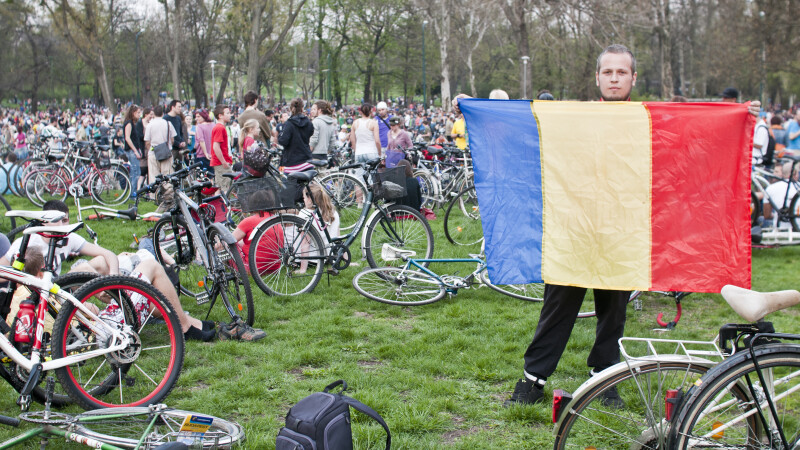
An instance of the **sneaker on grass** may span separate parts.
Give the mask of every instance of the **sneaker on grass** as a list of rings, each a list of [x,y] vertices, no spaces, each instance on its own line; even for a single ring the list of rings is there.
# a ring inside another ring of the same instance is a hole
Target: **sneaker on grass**
[[[257,341],[266,337],[266,333],[262,330],[253,328],[239,319],[238,319],[228,324],[221,322],[219,328],[219,340],[225,340]]]
[[[531,405],[543,402],[544,400],[544,394],[543,389],[536,385],[533,381],[526,379],[521,379],[516,383],[514,391],[510,399],[506,400],[502,406],[507,407],[514,405]]]

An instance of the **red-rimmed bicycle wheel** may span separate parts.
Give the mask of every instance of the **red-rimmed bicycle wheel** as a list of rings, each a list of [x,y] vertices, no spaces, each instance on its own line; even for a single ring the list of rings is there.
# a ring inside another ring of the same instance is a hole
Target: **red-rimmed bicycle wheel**
[[[184,351],[184,337],[175,311],[160,292],[144,280],[125,276],[109,276],[96,279],[75,292],[74,296],[85,304],[96,306],[101,321],[118,328],[129,340],[129,344],[120,350],[104,354],[56,369],[56,375],[67,393],[77,403],[87,409],[122,406],[141,406],[161,402],[175,385],[183,365]],[[104,349],[115,344],[107,327],[99,326],[70,303],[65,303],[55,322],[52,347],[54,359]]]

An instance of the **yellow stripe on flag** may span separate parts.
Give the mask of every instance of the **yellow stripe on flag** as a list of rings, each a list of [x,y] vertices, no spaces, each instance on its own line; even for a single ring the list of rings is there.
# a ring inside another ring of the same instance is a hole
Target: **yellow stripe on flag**
[[[538,101],[531,104],[538,123],[541,150],[543,203],[542,276],[547,283],[614,289],[648,289],[651,279],[650,259],[651,245],[651,147],[650,119],[646,108],[640,103],[627,102],[611,103],[591,103]]]

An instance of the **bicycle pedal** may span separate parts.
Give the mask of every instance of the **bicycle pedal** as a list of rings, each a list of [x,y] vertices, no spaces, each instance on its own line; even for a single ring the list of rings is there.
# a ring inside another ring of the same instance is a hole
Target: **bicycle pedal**
[[[339,273],[339,271],[333,268],[329,268],[328,270],[327,268],[327,274],[330,275],[338,275]]]
[[[196,299],[196,303],[199,305],[205,304],[205,303],[209,302],[210,298],[209,294],[206,292],[201,292],[203,293],[198,293],[195,297]]]

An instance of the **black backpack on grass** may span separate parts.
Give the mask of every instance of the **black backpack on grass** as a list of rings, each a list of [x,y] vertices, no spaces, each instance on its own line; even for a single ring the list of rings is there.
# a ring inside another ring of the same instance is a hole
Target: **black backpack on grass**
[[[389,450],[391,439],[389,428],[381,416],[370,407],[353,398],[342,394],[347,388],[347,383],[341,379],[327,386],[322,392],[312,394],[301,400],[288,411],[286,418],[286,426],[280,429],[276,442],[276,450],[349,450],[353,448],[350,414],[350,406],[376,420],[387,433],[386,449]],[[338,394],[333,394],[329,392],[340,384],[342,388]]]

